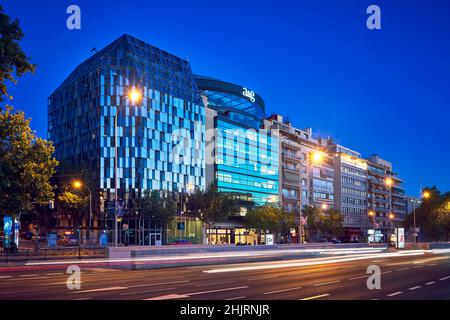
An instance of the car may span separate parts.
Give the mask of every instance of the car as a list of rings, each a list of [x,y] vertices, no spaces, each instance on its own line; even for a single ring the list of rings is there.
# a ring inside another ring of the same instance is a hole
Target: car
[[[77,236],[73,234],[66,234],[68,235],[64,235],[61,239],[58,240],[58,245],[65,246],[77,246],[79,241]]]
[[[172,245],[191,245],[192,243],[185,239],[178,239],[180,240],[176,240],[169,244]]]
[[[331,241],[335,244],[339,244],[342,242],[338,239],[334,239]]]

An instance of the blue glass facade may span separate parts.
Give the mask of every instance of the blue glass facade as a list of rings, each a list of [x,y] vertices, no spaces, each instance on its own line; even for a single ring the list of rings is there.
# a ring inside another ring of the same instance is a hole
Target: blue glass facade
[[[279,193],[278,179],[279,153],[279,141],[278,136],[272,134],[270,130],[265,128],[264,121],[264,101],[251,90],[215,79],[198,76],[196,79],[199,89],[204,97],[208,107],[216,112],[213,128],[214,144],[214,172],[213,177],[217,184],[220,191],[235,193],[239,194],[240,198],[252,202],[256,205],[263,205],[269,202],[277,202]]]
[[[55,146],[55,155],[58,160],[85,164],[88,168],[95,185],[95,193],[107,201],[113,201],[115,189],[115,132],[114,121],[117,114],[117,163],[118,199],[125,202],[147,189],[155,190],[182,191],[188,183],[203,189],[205,185],[204,171],[205,167],[205,108],[202,102],[188,62],[128,35],[124,35],[100,51],[77,67],[49,98],[48,105],[48,117],[49,139],[53,141]],[[139,94],[139,101],[131,101],[129,93],[135,89]],[[103,206],[95,196],[97,210],[102,212]]]
[[[242,124],[233,123],[224,118],[219,116],[216,123],[217,132],[216,141],[216,177],[219,190],[230,192],[235,192],[250,195],[245,199],[255,203],[255,205],[263,205],[269,202],[274,202],[278,201],[278,138],[271,136],[270,132],[264,129],[257,131],[252,128],[243,129]]]

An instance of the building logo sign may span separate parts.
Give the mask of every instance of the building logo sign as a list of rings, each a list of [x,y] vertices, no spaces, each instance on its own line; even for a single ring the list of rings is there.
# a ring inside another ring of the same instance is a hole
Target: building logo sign
[[[255,101],[255,92],[246,88],[243,88],[243,93],[242,91],[243,96],[247,97],[253,104]]]

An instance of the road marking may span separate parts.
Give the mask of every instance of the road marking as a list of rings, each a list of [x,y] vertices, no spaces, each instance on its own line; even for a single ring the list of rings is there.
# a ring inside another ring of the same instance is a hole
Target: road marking
[[[120,295],[122,296],[131,295],[139,294],[144,293],[158,292],[163,291],[168,291],[176,289],[177,288],[165,288],[163,289],[158,289],[142,291],[132,292],[121,293]]]
[[[64,273],[47,273],[46,275],[52,276],[55,275],[61,275]]]
[[[450,278],[450,276],[446,276],[448,277],[441,278],[438,280],[442,281],[446,280]]]
[[[19,275],[19,277],[37,277],[40,275],[36,274],[29,274],[25,275]]]
[[[350,280],[355,280],[369,277],[369,275],[365,275],[363,276],[361,276],[348,279]]]
[[[321,286],[330,284],[339,283],[340,281],[341,280],[338,280],[334,281],[326,282],[322,283],[314,284],[314,286]]]
[[[414,287],[407,289],[411,291],[418,289],[422,287],[423,286],[416,286]]]
[[[251,278],[248,279],[248,281],[260,280],[273,279],[280,277],[275,275],[273,276],[263,276]]]
[[[224,282],[220,282],[212,283],[203,284],[195,285],[195,287],[202,287],[216,285],[226,284],[233,283],[236,281],[228,281]]]
[[[48,279],[51,277],[41,276],[43,277],[25,278],[17,278],[7,279],[7,281],[20,281],[35,280],[44,279]]]
[[[403,271],[411,269],[408,267],[406,268],[397,269],[396,271]]]
[[[432,281],[427,283],[424,285],[429,285],[437,283],[434,281]]]
[[[381,275],[390,273],[393,271],[384,271],[386,272],[382,272],[378,274],[375,275]]]
[[[422,265],[418,265],[420,266],[414,266],[413,269],[421,268],[425,267]]]
[[[429,264],[429,266],[436,266],[438,264],[434,263],[433,264]]]
[[[199,292],[190,293],[186,293],[185,295],[190,296],[195,295],[199,295],[209,293],[221,292],[225,291],[229,291],[242,289],[249,288],[249,286],[239,286],[241,287],[236,287],[220,289],[207,291]]]
[[[402,291],[398,291],[387,295],[389,297],[391,297],[399,295],[403,293]]]
[[[190,297],[186,295],[174,294],[170,294],[168,295],[167,295],[155,297],[144,299],[142,300],[168,300],[175,299],[188,298]]]
[[[117,286],[119,287],[111,287],[96,289],[85,290],[79,291],[74,291],[71,293],[78,293],[76,294],[82,293],[99,292],[109,291],[122,290],[128,289],[128,287],[121,287]]]
[[[241,296],[232,298],[224,299],[226,300],[233,300],[244,299],[247,297],[245,296]]]
[[[299,299],[302,300],[311,300],[320,298],[328,296],[330,296],[330,294],[320,294],[322,295],[318,295],[305,298]]]
[[[265,295],[277,293],[285,292],[289,291],[298,290],[302,288],[303,287],[293,287],[295,288],[290,288],[284,289],[273,291],[262,293]]]
[[[189,280],[183,280],[181,281],[175,281],[159,283],[147,284],[138,285],[128,286],[128,288],[136,288],[150,286],[166,285],[170,284],[174,284],[185,283],[189,282]]]
[[[0,276],[0,280],[1,279],[11,278],[13,276]]]
[[[71,299],[74,300],[90,300],[93,298],[91,297],[85,297],[87,298],[83,298]]]
[[[26,290],[16,291],[4,292],[0,292],[0,295],[6,295],[20,293],[26,293],[37,292],[47,290],[45,289],[40,289],[36,290]]]
[[[65,282],[50,283],[36,284],[39,286],[57,285],[66,285],[67,283],[67,281],[63,281]],[[70,282],[75,285],[76,284],[81,284],[86,282],[79,281],[81,282],[73,281],[75,282]]]

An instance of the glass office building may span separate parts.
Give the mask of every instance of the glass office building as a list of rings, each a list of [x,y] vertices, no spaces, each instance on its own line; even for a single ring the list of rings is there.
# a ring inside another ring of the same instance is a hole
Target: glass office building
[[[153,244],[163,241],[163,230],[149,221],[138,221],[133,206],[133,200],[146,190],[185,191],[186,185],[191,184],[203,189],[205,185],[205,111],[189,62],[128,35],[124,35],[79,65],[48,99],[48,136],[55,146],[55,156],[59,161],[82,164],[90,175],[82,178],[92,181],[95,216],[101,219],[94,224],[100,228],[112,226],[116,195],[118,201],[116,209],[122,221],[129,228],[127,232],[121,232],[119,239],[138,244]],[[117,132],[117,177],[115,167],[115,132]],[[132,91],[138,95],[136,99],[129,98]]]
[[[196,76],[196,82],[203,98],[207,111],[206,184],[216,181],[219,191],[231,193],[240,199],[241,209],[237,215],[244,216],[249,207],[278,202],[279,188],[278,174],[279,158],[279,141],[278,136],[273,134],[269,128],[269,123],[264,118],[264,102],[261,97],[251,90],[241,86],[204,76]],[[252,243],[261,241],[250,230],[245,230],[238,218],[223,223],[221,228],[217,227],[213,229],[207,230],[208,243]]]

